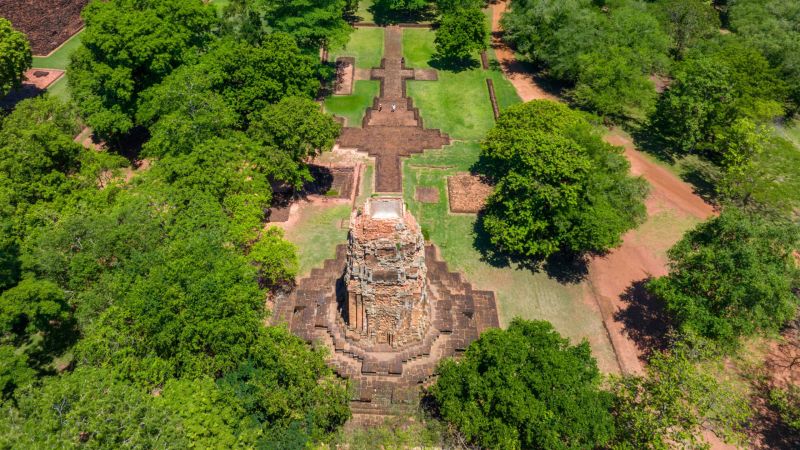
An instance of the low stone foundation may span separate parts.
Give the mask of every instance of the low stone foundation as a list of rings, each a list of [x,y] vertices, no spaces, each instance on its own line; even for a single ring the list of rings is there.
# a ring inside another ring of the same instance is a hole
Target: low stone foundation
[[[433,245],[426,245],[424,251],[427,268],[426,287],[430,311],[430,324],[419,342],[397,350],[385,344],[368,344],[348,339],[341,312],[347,293],[342,275],[346,271],[348,247],[340,244],[335,259],[327,260],[321,268],[313,269],[309,277],[300,280],[296,289],[289,295],[276,301],[272,318],[273,325],[286,324],[292,332],[309,342],[330,348],[329,363],[339,376],[351,380],[354,387],[351,399],[351,409],[356,417],[367,415],[383,415],[410,412],[417,407],[422,388],[434,376],[439,359],[460,355],[485,329],[499,326],[495,297],[493,292],[476,290],[458,273],[450,272]]]

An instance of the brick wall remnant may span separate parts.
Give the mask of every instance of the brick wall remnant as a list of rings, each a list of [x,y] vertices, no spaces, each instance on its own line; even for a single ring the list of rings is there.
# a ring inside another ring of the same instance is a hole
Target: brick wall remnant
[[[421,230],[413,216],[407,211],[401,198],[373,198],[368,200],[362,211],[354,211],[351,216],[346,274],[347,300],[343,306],[343,311],[350,337],[367,345],[384,344],[394,348],[400,348],[421,340],[429,324],[429,304],[427,296],[424,240]]]

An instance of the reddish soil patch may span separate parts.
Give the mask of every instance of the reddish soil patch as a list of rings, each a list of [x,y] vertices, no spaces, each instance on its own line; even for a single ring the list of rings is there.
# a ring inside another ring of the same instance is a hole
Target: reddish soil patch
[[[649,216],[664,210],[670,210],[677,211],[684,215],[692,216],[703,219],[710,217],[714,212],[714,208],[697,195],[689,184],[681,180],[674,174],[665,168],[651,161],[642,153],[636,150],[632,142],[626,137],[614,134],[605,135],[605,140],[612,145],[623,147],[624,154],[631,164],[631,171],[633,175],[641,176],[647,180],[651,186],[651,191],[646,201]]]
[[[643,284],[650,278],[665,275],[667,271],[665,252],[678,241],[685,230],[675,229],[656,236],[645,235],[641,228],[627,233],[623,238],[623,244],[602,257],[593,258],[589,265],[590,292],[587,292],[588,301],[595,300],[600,308],[606,328],[616,353],[622,373],[641,373],[643,369],[642,360],[653,347],[657,348],[663,344],[665,320],[660,310],[660,302],[648,296]],[[703,220],[715,214],[713,208],[693,193],[692,188],[666,169],[652,162],[634,148],[632,143],[625,137],[614,135],[606,135],[606,142],[624,147],[626,156],[632,164],[631,173],[644,177],[652,187],[645,202],[649,218],[665,211],[678,217],[690,217]]]
[[[765,366],[771,376],[772,384],[781,388],[785,388],[791,385],[800,385],[800,320],[797,320],[782,334],[783,340],[771,343],[769,352],[765,361]]]
[[[10,20],[14,27],[28,35],[34,55],[46,55],[59,46],[83,27],[83,22],[80,16],[81,11],[90,0],[0,0],[0,15]]]
[[[439,189],[432,187],[421,187],[417,186],[415,193],[415,199],[422,203],[429,203],[431,204],[439,202]]]
[[[507,2],[503,1],[491,5],[492,11],[492,48],[494,49],[496,57],[507,79],[512,83],[521,99],[526,102],[536,99],[547,99],[558,101],[558,97],[543,86],[538,78],[533,74],[526,65],[516,60],[513,51],[502,39],[502,28],[500,24],[500,19],[507,9]]]
[[[354,70],[355,64],[355,58],[351,57],[341,57],[336,59],[336,78],[334,84],[334,95],[352,95],[354,78],[355,74]]]
[[[271,223],[276,222],[287,222],[290,216],[291,204],[270,208],[269,211],[267,221]]]
[[[447,178],[449,204],[451,212],[458,213],[477,213],[484,207],[486,200],[492,192],[493,188],[482,177],[466,173],[452,176]]]
[[[11,109],[19,102],[25,99],[35,97],[41,94],[53,83],[63,76],[64,71],[52,69],[31,69],[25,72],[25,79],[19,87],[11,92],[0,100],[0,107],[7,109]]]
[[[65,72],[61,70],[49,69],[34,69],[27,70],[25,74],[26,81],[23,83],[31,85],[40,90],[44,90],[61,77]]]

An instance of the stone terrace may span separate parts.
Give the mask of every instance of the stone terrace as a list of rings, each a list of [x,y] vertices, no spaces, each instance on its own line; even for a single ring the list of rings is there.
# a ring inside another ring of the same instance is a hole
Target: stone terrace
[[[346,265],[347,245],[339,245],[336,258],[326,261],[322,269],[314,269],[308,278],[301,279],[296,289],[288,296],[277,301],[273,311],[273,324],[286,323],[292,332],[305,340],[333,349],[329,363],[341,377],[351,380],[355,387],[350,408],[356,416],[408,411],[419,402],[420,388],[434,375],[438,360],[463,352],[485,329],[499,326],[495,299],[493,292],[475,290],[457,273],[450,272],[440,258],[434,246],[428,245],[425,249],[428,272],[428,291],[431,301],[431,324],[421,342],[393,352],[389,347],[371,346],[367,348],[345,336],[345,325],[341,317],[340,308],[347,295],[341,278]]]
[[[424,150],[440,148],[450,142],[449,137],[434,129],[424,129],[422,120],[411,99],[406,96],[406,80],[437,80],[436,70],[406,69],[402,56],[402,28],[395,26],[385,27],[385,52],[380,68],[371,69],[371,79],[382,81],[380,97],[374,99],[372,107],[368,108],[360,128],[344,128],[338,142],[342,148],[356,148],[376,158],[376,192],[396,193],[402,191],[401,157],[406,157]],[[396,105],[396,111],[392,111],[392,104]]]

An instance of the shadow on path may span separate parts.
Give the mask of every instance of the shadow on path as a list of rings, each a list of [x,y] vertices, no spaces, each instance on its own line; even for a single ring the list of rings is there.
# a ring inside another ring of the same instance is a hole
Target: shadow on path
[[[648,358],[656,351],[662,351],[667,349],[672,341],[671,331],[672,327],[669,318],[666,313],[662,300],[651,294],[647,289],[647,284],[652,278],[645,279],[633,282],[620,297],[626,307],[617,311],[614,315],[614,320],[622,323],[625,332],[638,348],[644,357]]]

